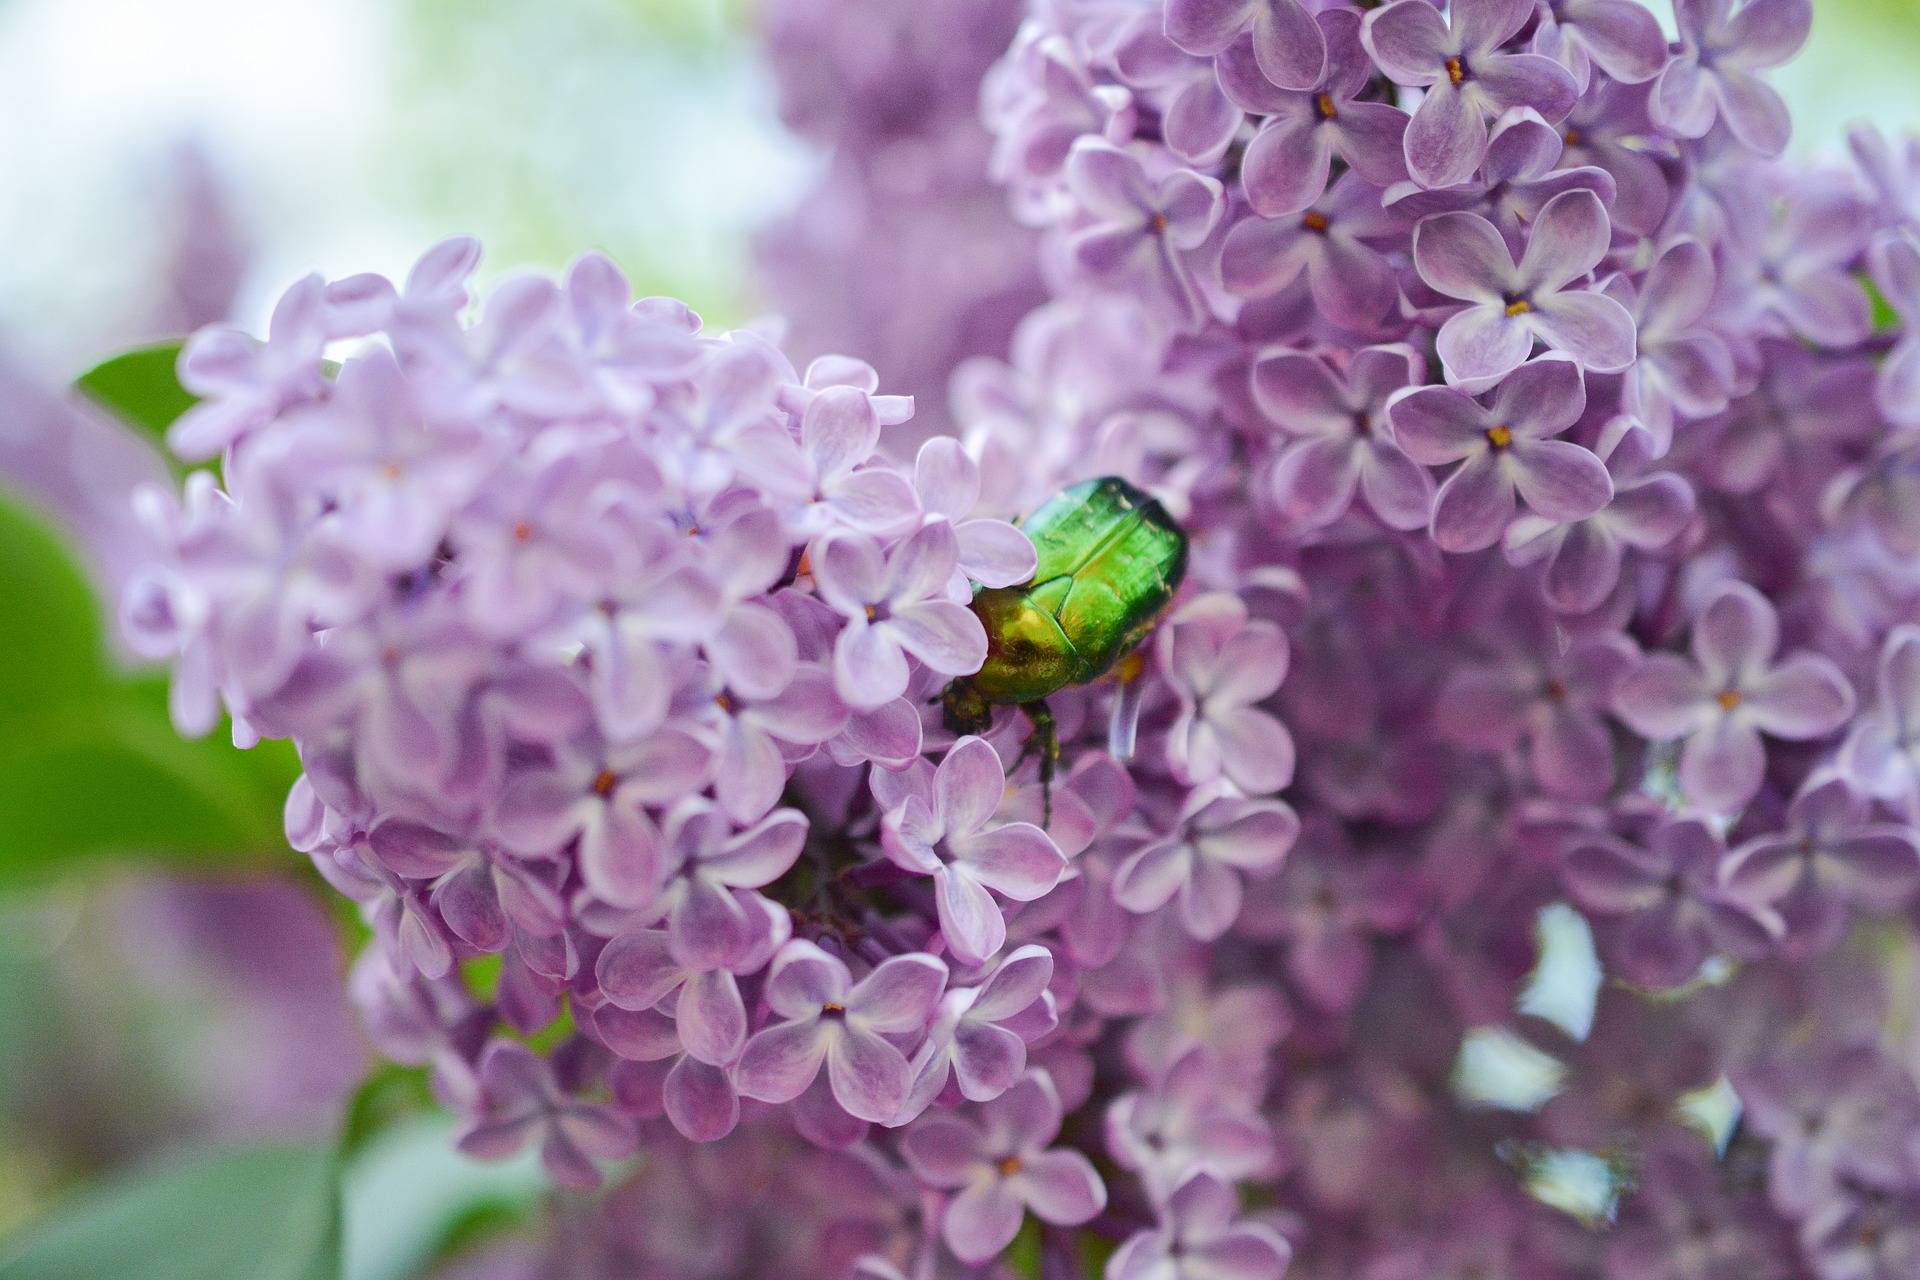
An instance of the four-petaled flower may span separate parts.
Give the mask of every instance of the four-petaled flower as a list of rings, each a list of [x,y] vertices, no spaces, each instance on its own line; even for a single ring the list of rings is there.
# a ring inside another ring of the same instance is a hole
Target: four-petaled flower
[[[1773,908],[1785,922],[1788,945],[1800,954],[1820,954],[1838,943],[1855,910],[1879,914],[1897,909],[1920,887],[1920,851],[1911,828],[1898,824],[1870,821],[1868,801],[1840,776],[1811,781],[1788,807],[1785,830],[1756,837],[1736,849],[1726,877],[1735,891]]]
[[[1773,912],[1745,900],[1725,884],[1726,847],[1704,823],[1690,818],[1664,821],[1640,844],[1603,833],[1577,842],[1568,850],[1562,874],[1577,905],[1608,922],[1600,940],[1613,968],[1630,980],[1656,987],[1679,987],[1697,976],[1708,956],[1720,950],[1745,960],[1763,956],[1781,932],[1781,922]]]
[[[1396,440],[1410,458],[1427,465],[1460,464],[1440,486],[1432,508],[1431,527],[1435,544],[1450,552],[1478,551],[1497,542],[1515,517],[1517,492],[1533,515],[1557,524],[1586,519],[1605,507],[1614,494],[1606,466],[1591,451],[1557,437],[1578,421],[1587,403],[1580,367],[1571,359],[1551,353],[1518,368],[1498,384],[1484,405],[1456,388],[1422,387],[1398,397],[1389,410]]]
[[[1167,760],[1177,775],[1196,787],[1224,777],[1247,794],[1264,795],[1280,791],[1292,781],[1295,759],[1293,740],[1283,724],[1260,706],[1277,691],[1287,672],[1288,650],[1285,634],[1272,622],[1249,619],[1245,603],[1236,597],[1217,592],[1187,601],[1166,619],[1157,642],[1157,655],[1179,701],[1179,712],[1167,736]]]
[[[1523,565],[1545,562],[1541,588],[1552,609],[1579,616],[1598,608],[1619,584],[1628,549],[1653,554],[1671,546],[1695,516],[1696,500],[1691,484],[1673,472],[1653,470],[1654,444],[1651,432],[1626,418],[1609,427],[1597,450],[1613,483],[1613,497],[1605,506],[1586,518],[1566,523],[1530,513],[1509,524],[1503,546],[1510,564]]]
[[[1177,170],[1156,180],[1134,155],[1103,141],[1082,138],[1068,157],[1065,176],[1070,190],[1091,221],[1073,233],[1067,246],[1073,260],[1085,271],[1099,279],[1127,279],[1142,288],[1168,319],[1180,327],[1193,327],[1204,313],[1188,256],[1206,242],[1219,221],[1225,203],[1218,180],[1189,170]]]
[[[1165,31],[1172,43],[1192,54],[1217,54],[1227,49],[1245,32],[1251,31],[1247,41],[1262,72],[1274,84],[1299,91],[1313,87],[1325,74],[1328,52],[1322,33],[1308,9],[1298,0],[1170,0],[1166,6]]]
[[[1284,1237],[1265,1224],[1241,1220],[1239,1199],[1232,1186],[1202,1172],[1186,1180],[1163,1205],[1160,1226],[1132,1235],[1111,1258],[1106,1273],[1110,1280],[1279,1280],[1289,1265],[1293,1250]]]
[[[1421,380],[1424,361],[1404,343],[1364,348],[1354,354],[1343,376],[1318,357],[1294,350],[1272,350],[1253,362],[1252,396],[1265,417],[1295,438],[1276,457],[1270,484],[1275,504],[1288,520],[1309,529],[1329,525],[1346,513],[1357,491],[1375,516],[1392,529],[1409,530],[1425,527],[1430,517],[1434,486],[1430,474],[1408,458],[1392,437],[1386,408],[1391,395]]]
[[[813,571],[821,596],[848,621],[833,644],[835,686],[842,700],[855,709],[871,709],[893,701],[906,690],[910,677],[909,654],[934,672],[957,677],[977,671],[987,655],[986,635],[980,620],[969,608],[944,597],[948,582],[957,565],[959,551],[953,527],[944,521],[926,525],[886,554],[870,539],[852,532],[830,535],[813,555]]]
[[[895,956],[881,963],[855,985],[845,963],[809,941],[794,940],[781,949],[770,967],[763,999],[783,1020],[756,1032],[746,1044],[734,1074],[741,1095],[769,1102],[790,1102],[808,1089],[825,1063],[833,1099],[856,1119],[885,1124],[896,1119],[911,1083],[908,1059],[887,1037],[918,1034],[929,1024],[947,978],[947,966],[935,957],[918,953]]]
[[[911,1170],[925,1185],[953,1191],[941,1216],[941,1236],[960,1260],[978,1265],[996,1257],[1014,1240],[1026,1211],[1055,1226],[1074,1226],[1092,1219],[1106,1206],[1106,1187],[1088,1158],[1076,1149],[1049,1147],[1059,1133],[1063,1113],[1058,1092],[1046,1072],[1034,1072],[993,1101],[978,1105],[978,1122],[951,1114],[928,1117],[909,1130],[901,1147]]]
[[[1019,1079],[1026,1066],[1026,1038],[1051,1030],[1058,1020],[1046,990],[1055,970],[1052,955],[1045,947],[1030,943],[1011,952],[976,986],[949,988],[925,1043],[914,1059],[914,1084],[905,1110],[917,1116],[954,1079],[962,1096],[977,1103],[997,1097]]]
[[[1038,558],[1030,540],[1007,520],[973,516],[981,488],[978,465],[957,440],[942,437],[927,441],[916,455],[913,484],[925,518],[951,523],[959,553],[951,588],[964,599],[968,580],[989,587],[1007,587],[1027,581],[1034,572]]]
[[[1487,150],[1489,121],[1515,109],[1531,108],[1553,123],[1566,117],[1580,92],[1572,73],[1551,58],[1539,54],[1502,52],[1503,47],[1536,12],[1532,0],[1452,0],[1447,18],[1429,0],[1398,0],[1368,14],[1363,27],[1364,43],[1386,76],[1401,84],[1427,90],[1405,131],[1404,148],[1408,170],[1425,188],[1451,187],[1470,180]]]
[[[1629,368],[1635,357],[1634,319],[1619,302],[1601,292],[1572,287],[1600,263],[1610,246],[1610,224],[1602,201],[1590,190],[1573,190],[1554,197],[1539,213],[1517,265],[1499,231],[1482,216],[1465,212],[1438,213],[1415,227],[1412,253],[1421,278],[1436,292],[1469,304],[1444,322],[1436,346],[1450,381],[1482,388],[1526,362],[1536,341],[1574,358],[1591,373],[1616,373]],[[1398,5],[1431,8],[1424,0],[1398,0]]]
[[[1754,73],[1786,63],[1805,43],[1812,25],[1812,0],[1677,0],[1675,10],[1682,37],[1680,47],[1655,82],[1651,105],[1657,121],[1680,137],[1704,137],[1719,119],[1743,145],[1767,157],[1780,155],[1791,137],[1791,119],[1781,96]]]
[[[456,1139],[461,1150],[480,1159],[503,1159],[537,1139],[546,1169],[555,1180],[573,1188],[592,1189],[602,1182],[595,1160],[615,1160],[631,1154],[638,1138],[630,1123],[611,1106],[580,1100],[561,1089],[550,1065],[521,1043],[498,1039],[486,1045],[476,1072],[483,1102],[479,1117],[462,1127]]]
[[[1802,652],[1776,662],[1780,631],[1773,606],[1750,585],[1733,582],[1721,588],[1702,609],[1692,631],[1692,661],[1673,653],[1649,653],[1624,675],[1615,689],[1614,710],[1635,731],[1653,741],[1684,740],[1679,762],[1679,783],[1688,800],[1708,811],[1731,812],[1744,806],[1760,789],[1766,763],[1761,733],[1791,741],[1814,740],[1834,731],[1850,717],[1856,703],[1851,685],[1830,658]]]
[[[1381,204],[1381,192],[1356,173],[1344,174],[1301,215],[1269,219],[1247,217],[1233,224],[1222,243],[1220,266],[1223,285],[1231,292],[1249,298],[1265,298],[1293,286],[1304,274],[1315,307],[1333,322],[1359,332],[1371,332],[1392,309],[1399,297],[1399,284],[1392,265],[1375,244],[1405,227],[1405,217]]]
[[[1405,113],[1387,103],[1358,100],[1373,72],[1359,41],[1360,15],[1348,10],[1331,10],[1317,15],[1330,52],[1325,74],[1316,82],[1298,89],[1279,88],[1265,72],[1248,44],[1233,45],[1216,59],[1219,83],[1229,99],[1242,109],[1266,118],[1243,154],[1241,177],[1250,205],[1262,217],[1278,217],[1305,212],[1325,192],[1335,155],[1373,186],[1385,187],[1407,176],[1401,142],[1408,123]]]
[[[1119,866],[1112,889],[1118,904],[1137,914],[1153,912],[1178,896],[1181,921],[1191,936],[1206,942],[1222,936],[1238,916],[1243,894],[1242,875],[1266,876],[1275,873],[1300,832],[1299,818],[1283,800],[1249,800],[1217,788],[1197,790],[1187,804],[1173,834],[1141,847]]]
[[[971,964],[982,963],[997,954],[1006,939],[1005,920],[994,892],[1016,901],[1031,901],[1053,889],[1067,869],[1066,859],[1050,836],[1031,822],[990,823],[1006,794],[1006,775],[997,751],[984,738],[968,736],[954,743],[936,769],[919,771],[896,783],[905,790],[890,804],[883,825],[883,845],[888,857],[905,869],[934,878],[937,917],[943,937],[958,957]]]

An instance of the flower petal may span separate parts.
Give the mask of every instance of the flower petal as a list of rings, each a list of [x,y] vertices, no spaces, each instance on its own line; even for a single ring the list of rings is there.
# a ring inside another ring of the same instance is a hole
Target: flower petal
[[[828,1078],[835,1100],[853,1117],[875,1123],[887,1124],[896,1117],[907,1094],[911,1076],[909,1064],[901,1052],[877,1034],[849,1023],[832,1040],[827,1053]]]
[[[1644,658],[1621,678],[1613,691],[1613,710],[1637,733],[1653,741],[1666,741],[1686,736],[1704,727],[1713,714],[1710,701],[1715,692],[1697,669],[1675,654],[1655,653]]]
[[[985,887],[964,866],[947,866],[939,869],[934,875],[937,916],[942,934],[957,956],[967,963],[983,963],[996,955],[1005,940],[1005,922],[1000,907]]]
[[[1513,483],[1531,511],[1544,518],[1559,522],[1583,520],[1604,508],[1613,497],[1613,484],[1604,464],[1590,451],[1565,440],[1535,440],[1515,444],[1511,451]]]
[[[1679,766],[1680,783],[1688,799],[1703,808],[1716,813],[1729,813],[1742,808],[1758,791],[1763,777],[1765,754],[1758,732],[1741,717],[1725,716],[1688,738],[1682,750]]]
[[[1107,1198],[1104,1183],[1086,1156],[1076,1150],[1056,1149],[1025,1157],[1021,1170],[1012,1179],[1015,1190],[1025,1201],[1028,1208],[1042,1221],[1061,1226],[1077,1225],[1090,1220],[1104,1209]]]
[[[1434,505],[1431,526],[1434,542],[1443,550],[1456,553],[1477,551],[1497,543],[1516,511],[1514,482],[1507,466],[1498,455],[1488,452],[1463,462],[1439,488]]]
[[[819,1021],[780,1023],[756,1033],[748,1042],[734,1073],[735,1085],[743,1096],[771,1103],[785,1103],[799,1096],[815,1079],[835,1037],[832,1028]]]
[[[948,972],[945,964],[932,955],[912,953],[892,957],[880,964],[852,990],[845,1002],[850,1022],[881,1032],[900,1034],[920,1031],[926,1026],[945,986]]]
[[[1822,737],[1842,726],[1851,716],[1856,705],[1853,690],[1838,667],[1822,655],[1796,654],[1771,669],[1762,678],[1746,687],[1743,708],[1761,730],[1775,737],[1796,741]]]

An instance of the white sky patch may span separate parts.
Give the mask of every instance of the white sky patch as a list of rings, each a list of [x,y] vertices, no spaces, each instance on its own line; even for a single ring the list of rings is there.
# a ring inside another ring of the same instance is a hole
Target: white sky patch
[[[1546,1019],[1577,1040],[1584,1040],[1591,1028],[1603,972],[1597,956],[1591,929],[1583,916],[1567,904],[1554,904],[1542,910],[1537,927],[1542,954],[1519,1000],[1519,1011]]]
[[[1464,1038],[1453,1078],[1456,1092],[1464,1101],[1519,1111],[1535,1110],[1560,1089],[1566,1071],[1560,1062],[1501,1027],[1483,1027],[1469,1031]]]

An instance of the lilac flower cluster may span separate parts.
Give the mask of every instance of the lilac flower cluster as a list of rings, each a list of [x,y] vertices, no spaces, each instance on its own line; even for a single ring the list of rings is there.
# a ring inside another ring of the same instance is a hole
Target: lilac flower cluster
[[[1210,949],[1185,952],[1162,924],[1099,950],[1068,934],[1085,1001],[1124,981],[1128,1015],[1183,1026],[1207,1064],[1102,1058],[1151,1108],[1217,1105],[1265,1068],[1244,1139],[1208,1120],[1209,1175],[1270,1206],[1304,1276],[1902,1276],[1920,1274],[1920,1056],[1897,1044],[1920,868],[1920,630],[1913,339],[1920,261],[1913,155],[1862,129],[1846,167],[1782,163],[1790,123],[1762,74],[1798,50],[1811,19],[1804,0],[1680,3],[1676,43],[1632,0],[1397,0],[1359,7],[1288,0],[1086,0],[1037,4],[983,97],[1012,209],[1037,229],[1056,298],[1022,324],[1011,363],[967,366],[954,385],[965,440],[1009,512],[1064,480],[1116,471],[1144,480],[1194,535],[1196,601],[1171,615],[1157,644],[1168,692],[1149,698],[1144,724],[1167,745],[1131,765],[1137,800],[1223,774],[1243,796],[1286,790],[1289,826],[1240,843],[1192,836],[1178,868],[1098,840],[1074,860],[1122,912],[1157,912]],[[1606,983],[1592,1018],[1543,1016],[1537,917],[1557,903],[1584,916]],[[1471,1072],[1488,1034],[1547,1054],[1550,1096],[1489,1109]],[[1108,1111],[1107,1153],[1139,1177],[1158,1233],[1178,1233],[1195,1192],[1129,1163],[1126,1127]],[[1226,591],[1242,632],[1185,660],[1186,612]],[[1579,1157],[1601,1171],[1586,1223],[1553,1206],[1552,1172]],[[1250,850],[1293,846],[1278,876],[1242,887],[1232,869]],[[1234,830],[1196,791],[1182,808],[1182,832]],[[1185,1274],[1175,1262],[1136,1263],[1136,1235],[1107,1274]],[[1290,737],[1268,742],[1236,716],[1278,712]],[[1710,1097],[1733,1099],[1734,1122],[1699,1119]],[[1193,715],[1217,726],[1197,751]]]
[[[372,927],[352,985],[377,1045],[395,1060],[428,1066],[471,1154],[493,1158],[535,1143],[558,1182],[589,1187],[643,1142],[717,1141],[754,1116],[837,1150],[881,1126],[902,1170],[954,1195],[927,1223],[925,1241],[979,1262],[1005,1248],[1028,1211],[1053,1224],[1085,1223],[1105,1206],[1106,1186],[1084,1153],[1048,1142],[1091,1085],[1076,1056],[1029,1060],[1028,1046],[1055,1035],[1072,978],[1056,936],[1074,913],[1070,859],[1103,832],[1140,847],[1116,893],[1143,913],[1179,896],[1189,929],[1221,932],[1234,914],[1242,873],[1272,867],[1293,832],[1285,804],[1245,796],[1286,780],[1244,756],[1286,741],[1259,701],[1273,680],[1227,677],[1285,652],[1279,633],[1220,595],[1187,604],[1167,670],[1130,681],[1186,706],[1175,757],[1189,779],[1136,819],[1128,775],[1109,756],[1075,756],[1051,821],[1012,711],[985,737],[947,733],[936,704],[949,680],[978,671],[988,648],[972,587],[1020,584],[1035,570],[1034,546],[983,497],[978,463],[951,438],[929,440],[905,467],[884,459],[879,442],[914,409],[859,361],[829,356],[799,372],[758,332],[710,335],[682,304],[640,299],[604,257],[582,257],[561,281],[516,277],[470,308],[477,244],[454,239],[428,252],[399,287],[377,276],[299,281],[279,301],[265,339],[209,328],[184,348],[179,374],[202,400],[173,426],[169,443],[198,469],[180,497],[149,486],[139,501],[154,561],[127,587],[123,625],[141,652],[175,659],[174,712],[183,731],[206,732],[227,712],[237,742],[291,738],[305,768],[286,805],[286,834]]]
[[[758,332],[708,336],[684,306],[631,298],[609,263],[583,258],[563,282],[511,280],[469,316],[470,243],[437,247],[399,288],[372,277],[295,285],[263,342],[213,330],[188,347],[181,374],[205,401],[174,429],[182,456],[222,463],[146,512],[160,560],[127,594],[127,628],[150,652],[174,654],[181,725],[294,738],[307,768],[288,805],[288,835],[374,926],[353,985],[382,1050],[431,1069],[476,1156],[538,1146],[558,1181],[586,1186],[641,1149],[572,1251],[644,1275],[1010,1276],[1010,1245],[1050,1276],[1205,1280],[1765,1276],[1892,1280],[1920,1274],[1920,1053],[1904,1035],[1920,876],[1920,354],[1920,161],[1863,132],[1847,168],[1780,164],[1788,122],[1762,76],[1805,39],[1806,0],[1691,0],[1674,45],[1634,1],[1041,0],[982,87],[992,174],[1035,235],[1052,299],[1021,322],[1009,359],[966,363],[952,384],[960,433],[895,461],[884,444],[912,408],[854,359],[794,367]],[[1020,712],[956,738],[934,703],[987,653],[971,590],[1025,582],[1035,559],[1015,521],[1072,481],[1112,473],[1148,488],[1192,538],[1187,583],[1144,646],[1110,676],[1050,698],[1062,752],[1049,798]],[[1604,981],[1586,1010],[1543,938],[1555,918],[1592,940]],[[1533,1097],[1499,1093],[1475,1073],[1490,1044],[1546,1067]],[[818,97],[821,111],[885,100],[894,46],[846,55],[876,92]]]

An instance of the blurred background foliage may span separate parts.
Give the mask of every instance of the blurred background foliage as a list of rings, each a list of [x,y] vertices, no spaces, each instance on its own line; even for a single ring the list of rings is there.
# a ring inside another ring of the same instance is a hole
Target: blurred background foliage
[[[530,1160],[483,1168],[455,1156],[418,1075],[390,1067],[362,1086],[368,1062],[341,989],[358,924],[281,843],[279,806],[298,763],[281,747],[238,753],[223,738],[181,743],[167,724],[165,687],[115,649],[103,600],[130,568],[129,488],[167,473],[149,438],[182,407],[164,355],[105,370],[79,398],[67,386],[109,353],[224,316],[258,328],[278,290],[306,270],[402,272],[421,246],[457,230],[487,241],[487,277],[520,265],[556,267],[589,246],[621,261],[641,291],[682,295],[719,325],[756,314],[747,238],[804,193],[825,160],[782,131],[754,45],[752,0],[168,0],[0,0],[0,488],[0,991],[0,1278],[154,1277],[393,1280],[426,1275],[476,1237],[531,1215],[541,1182]],[[1779,79],[1796,112],[1800,153],[1836,152],[1855,119],[1901,130],[1920,120],[1920,6],[1913,0],[1818,0],[1813,44]],[[114,427],[99,403],[144,426],[146,439]]]

